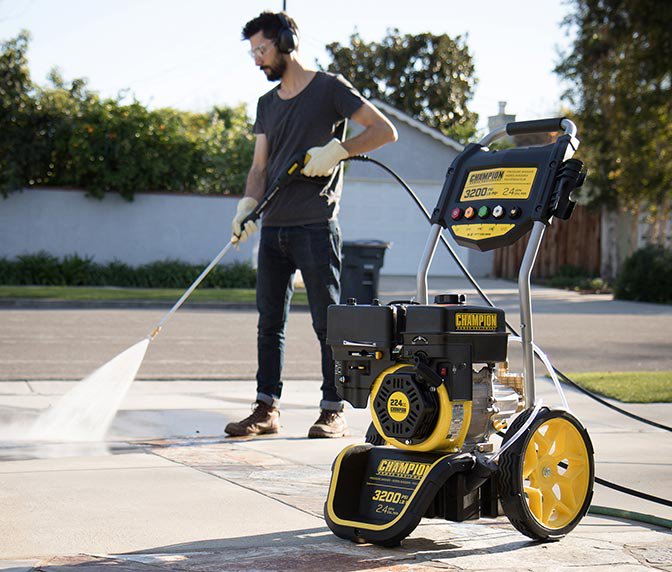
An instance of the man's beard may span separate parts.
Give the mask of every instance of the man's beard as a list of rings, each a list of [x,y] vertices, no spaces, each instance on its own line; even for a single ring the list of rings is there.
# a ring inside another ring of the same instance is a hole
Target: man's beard
[[[268,70],[268,73],[266,73],[268,81],[274,82],[280,80],[284,74],[287,68],[287,64],[285,60],[282,55],[278,54],[276,60],[274,60],[270,66],[262,66],[261,69],[265,71]]]

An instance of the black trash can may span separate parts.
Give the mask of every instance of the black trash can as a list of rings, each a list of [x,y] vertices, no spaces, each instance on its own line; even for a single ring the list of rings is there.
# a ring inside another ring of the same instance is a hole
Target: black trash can
[[[356,298],[358,304],[369,304],[378,296],[379,278],[380,270],[382,266],[386,249],[390,246],[390,243],[377,240],[359,240],[357,241],[347,241],[343,242],[342,257],[341,284],[341,303],[345,303],[350,298]]]

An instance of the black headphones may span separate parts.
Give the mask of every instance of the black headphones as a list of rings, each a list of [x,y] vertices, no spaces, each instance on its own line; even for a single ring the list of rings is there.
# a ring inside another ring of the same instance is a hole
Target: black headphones
[[[280,52],[283,53],[288,54],[292,52],[297,48],[298,42],[298,36],[288,21],[283,13],[277,13],[276,15],[280,21],[282,27],[279,31],[276,40],[276,44]]]

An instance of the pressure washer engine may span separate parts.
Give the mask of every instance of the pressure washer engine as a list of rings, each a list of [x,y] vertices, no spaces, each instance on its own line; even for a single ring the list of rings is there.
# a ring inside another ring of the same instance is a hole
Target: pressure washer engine
[[[355,300],[328,308],[328,342],[334,353],[338,393],[355,408],[369,407],[372,419],[366,443],[345,448],[335,460],[324,514],[329,527],[338,537],[388,546],[396,545],[416,528],[423,517],[455,521],[497,516],[500,508],[516,528],[536,540],[559,539],[574,528],[589,509],[594,477],[593,449],[588,434],[580,422],[566,410],[543,407],[535,399],[530,276],[544,231],[554,218],[568,220],[575,204],[570,194],[585,178],[582,162],[571,158],[578,146],[575,124],[565,118],[512,123],[493,131],[478,143],[468,145],[450,164],[441,194],[431,217],[432,226],[417,274],[417,296],[414,300],[358,305]],[[483,251],[505,247],[530,233],[519,276],[524,376],[518,385],[498,372],[507,361],[508,337],[503,309],[467,304],[463,294],[441,294],[427,304],[427,275],[442,229],[448,229],[457,244]],[[552,144],[492,151],[487,145],[503,135],[563,131]],[[496,453],[492,437],[507,430]]]

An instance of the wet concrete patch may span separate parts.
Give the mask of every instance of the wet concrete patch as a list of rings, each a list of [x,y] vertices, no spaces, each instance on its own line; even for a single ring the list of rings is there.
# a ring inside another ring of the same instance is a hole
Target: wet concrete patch
[[[20,441],[0,441],[0,461],[20,461],[42,459],[53,459],[71,457],[86,457],[131,454],[141,452],[148,448],[141,444],[89,442],[80,443],[74,442],[42,442]]]

